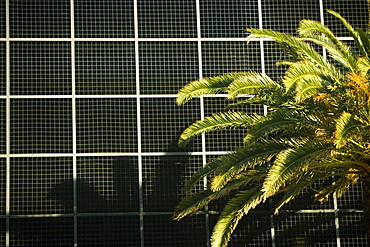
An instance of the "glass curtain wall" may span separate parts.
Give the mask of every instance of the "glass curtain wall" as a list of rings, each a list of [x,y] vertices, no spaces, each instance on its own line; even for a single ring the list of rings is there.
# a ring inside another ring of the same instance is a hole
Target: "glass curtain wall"
[[[195,99],[183,106],[176,106],[175,101],[177,90],[190,81],[227,72],[252,70],[264,72],[275,78],[285,69],[274,65],[283,58],[283,53],[273,42],[265,40],[252,40],[247,46],[245,29],[251,27],[272,29],[293,34],[300,20],[306,18],[324,22],[345,42],[352,42],[338,20],[327,14],[325,9],[332,9],[340,13],[354,25],[365,29],[368,21],[366,0],[163,0],[159,1],[147,0],[1,0],[0,5],[0,178],[0,246],[181,246],[198,247],[209,246],[210,233],[223,206],[223,201],[211,203],[203,212],[178,222],[171,219],[173,209],[183,196],[182,189],[185,181],[207,161],[241,145],[242,132],[234,131],[210,134],[196,139],[190,147],[183,149],[177,148],[177,139],[182,130],[191,123],[223,108],[227,103],[223,97],[206,97]],[[311,204],[311,192],[303,193],[298,200],[288,205],[277,215],[271,216],[271,201],[257,208],[241,221],[230,242],[230,246],[313,246],[366,246],[361,207],[361,188],[359,184],[341,198],[332,198],[325,204]],[[266,109],[262,106],[256,106],[246,110],[263,114]]]

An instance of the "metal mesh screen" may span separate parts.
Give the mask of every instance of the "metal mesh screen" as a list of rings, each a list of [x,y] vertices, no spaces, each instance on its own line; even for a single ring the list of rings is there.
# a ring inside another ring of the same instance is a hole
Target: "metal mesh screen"
[[[294,34],[300,20],[306,18],[317,20],[327,25],[340,37],[348,42],[352,42],[339,21],[326,13],[325,9],[332,9],[340,13],[352,24],[365,30],[368,20],[366,0],[349,1],[345,0],[252,0],[248,1],[174,0],[157,1],[147,0],[59,0],[37,1],[8,0],[0,2],[0,113],[2,117],[0,123],[0,246],[190,246],[195,247],[210,246],[210,233],[227,198],[212,203],[198,214],[178,222],[171,219],[175,205],[184,197],[183,188],[185,182],[206,162],[242,145],[243,131],[236,130],[211,133],[194,139],[187,148],[179,148],[177,144],[179,135],[188,125],[201,118],[222,110],[230,101],[221,96],[195,99],[182,106],[175,105],[177,91],[187,83],[196,79],[237,71],[252,71],[264,72],[273,78],[278,78],[286,68],[275,64],[287,58],[275,43],[265,40],[254,40],[246,44],[245,30],[250,27],[272,29]],[[361,182],[339,198],[333,197],[323,204],[312,203],[312,191],[305,191],[283,209],[279,215],[271,215],[272,205],[278,201],[278,197],[259,206],[242,220],[232,236],[229,246],[366,246],[361,204]],[[254,105],[240,110],[265,114],[264,106]],[[204,183],[198,183],[196,191],[204,190]]]

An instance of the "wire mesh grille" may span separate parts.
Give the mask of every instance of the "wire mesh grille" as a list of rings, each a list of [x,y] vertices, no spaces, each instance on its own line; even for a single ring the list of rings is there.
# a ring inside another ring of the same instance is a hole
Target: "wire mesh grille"
[[[195,156],[196,157],[188,156],[179,156],[149,156],[143,157],[143,203],[145,211],[154,212],[171,212],[175,207],[183,196],[183,187],[187,177],[189,179],[189,171],[202,167],[202,162],[201,157]]]
[[[197,34],[196,9],[195,0],[181,1],[183,0],[166,0],[160,1],[142,0],[137,2],[138,4],[138,17],[140,21],[138,29],[139,37],[142,38],[195,38]]]
[[[185,195],[183,189],[184,183],[206,162],[242,145],[246,130],[236,130],[211,133],[196,138],[185,148],[178,147],[178,137],[188,125],[201,118],[223,110],[231,101],[221,97],[207,97],[192,100],[182,106],[175,105],[177,91],[190,81],[237,71],[251,71],[263,72],[277,80],[287,67],[276,66],[276,62],[287,59],[281,48],[271,41],[253,40],[246,44],[246,29],[250,27],[271,29],[294,34],[300,20],[306,18],[318,20],[329,26],[337,36],[344,37],[349,44],[353,43],[339,21],[324,11],[330,8],[340,13],[356,27],[366,29],[368,23],[367,0],[288,0],[241,1],[181,0],[152,1],[148,0],[66,0],[32,1],[10,0],[0,2],[0,113],[2,117],[0,123],[0,246],[188,246],[197,247],[210,245],[210,234],[228,198],[212,202],[198,214],[178,222],[172,220],[173,209]],[[360,182],[339,198],[333,197],[323,204],[312,203],[313,191],[308,190],[298,196],[296,200],[282,208],[279,215],[271,216],[272,208],[280,198],[275,198],[259,206],[242,219],[231,239],[230,246],[338,246],[338,240],[344,246],[367,246],[361,209],[362,191]],[[234,109],[252,113],[265,114],[265,106],[253,105],[246,108]],[[194,191],[201,191],[213,175],[195,185]]]
[[[258,1],[215,1],[207,0],[205,1],[200,1],[200,16],[201,34],[203,38],[211,38],[218,37],[222,38],[229,37],[245,37],[246,28],[259,28]]]
[[[133,42],[76,42],[76,94],[81,95],[115,95],[119,94],[126,95],[136,94],[135,81],[135,50]]]
[[[11,95],[67,95],[72,93],[71,80],[71,51],[69,42],[26,42],[12,42],[11,47],[12,56],[11,57]]]
[[[282,213],[275,217],[275,221],[276,241],[277,246],[295,246],[299,245],[304,246],[337,246],[336,241],[334,214],[319,213],[311,214],[313,213],[301,214],[284,214]]]
[[[77,150],[82,153],[123,152],[137,152],[137,144],[136,101],[133,99],[106,99],[78,99],[76,103],[76,116],[77,138]]]
[[[11,102],[12,113],[10,119],[12,127],[11,132],[12,139],[10,144],[11,146],[11,153],[67,153],[72,153],[72,118],[71,113],[72,109],[69,99],[12,99]]]
[[[100,1],[74,0],[75,20],[75,34],[77,38],[134,38],[134,1],[126,0],[108,0]]]
[[[265,29],[270,29],[291,34],[296,34],[296,30],[301,19],[309,19],[313,20],[320,21],[320,6],[317,0],[278,0],[280,1],[272,0],[268,0],[266,1],[262,1],[262,27]]]
[[[77,202],[78,212],[84,213],[121,212],[137,212],[139,208],[138,192],[139,190],[137,162],[137,157],[80,157],[77,161]]]
[[[6,43],[4,42],[0,42],[0,95],[6,95]]]
[[[199,74],[198,53],[197,42],[141,42],[139,47],[140,55],[140,94],[176,94],[181,87],[190,81],[198,79]]]
[[[10,36],[16,38],[66,38],[70,36],[71,29],[70,20],[70,0],[50,1],[47,0],[35,1],[11,0],[9,5],[10,11]]]
[[[199,108],[199,102],[195,100],[183,106],[176,106],[173,98],[143,98],[141,101],[141,122],[142,124],[141,128],[142,140],[141,138],[143,152],[160,152],[187,151],[187,149],[180,149],[177,145],[178,136],[185,127],[187,122],[189,124],[200,118]],[[193,148],[199,151],[200,145],[194,143]]]
[[[200,216],[195,216],[184,220],[180,222],[172,220],[171,215],[165,215],[161,216],[144,216],[144,227],[148,230],[148,234],[146,234],[144,239],[145,243],[145,246],[177,246],[200,247],[206,245],[206,239],[204,238],[206,229],[205,228],[205,222],[204,217]],[[157,227],[160,225],[162,227]]]
[[[79,238],[78,246],[124,246],[128,247],[135,246],[140,246],[140,222],[138,216],[127,216],[123,217],[115,216],[96,216],[94,217],[79,217],[78,221],[77,230]]]
[[[51,217],[49,218],[45,217],[39,218],[14,218],[10,219],[10,228],[10,233],[9,242],[10,246],[72,246],[74,242],[73,223],[73,218],[55,217]]]
[[[6,118],[4,117],[0,120],[0,154],[6,154]],[[2,116],[6,116],[6,101],[4,100],[0,100],[0,112],[1,116]]]
[[[60,214],[71,213],[73,210],[73,193],[69,190],[58,189],[59,184],[67,184],[67,186],[72,187],[73,185],[72,172],[72,159],[68,157],[64,158],[60,157],[38,157],[36,158],[13,158],[11,161],[11,190],[10,192],[12,197],[11,206],[11,213],[16,215],[19,214],[23,215],[32,214]]]

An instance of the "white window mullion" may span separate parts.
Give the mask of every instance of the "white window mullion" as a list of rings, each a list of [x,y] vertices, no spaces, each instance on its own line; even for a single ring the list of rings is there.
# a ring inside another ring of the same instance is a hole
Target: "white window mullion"
[[[139,190],[139,204],[140,226],[140,247],[144,247],[145,243],[144,242],[144,218],[143,195],[143,188],[142,190],[143,182],[143,173],[142,160],[141,137],[141,122],[140,99],[140,92],[139,61],[139,46],[138,23],[138,5],[137,0],[134,0],[134,31],[135,53],[135,63],[136,79],[135,77],[136,83],[136,101],[137,135],[137,143],[138,153],[137,157]]]
[[[75,76],[75,41],[74,18],[74,0],[70,1],[71,34],[71,78],[72,96],[71,100],[72,108],[72,141],[73,149],[72,147],[73,153],[72,151],[73,166],[72,171],[73,169],[73,218],[74,246],[77,246],[78,242],[77,229],[77,219],[78,221],[77,215],[78,211],[77,204],[77,158],[76,154],[77,152],[77,138],[76,115],[76,94],[75,87],[76,83]]]
[[[10,246],[10,228],[9,230],[10,224],[9,220],[10,210],[10,108],[11,110],[10,103],[10,19],[9,12],[10,14],[9,5],[9,0],[6,0],[6,231],[5,236],[6,246]]]

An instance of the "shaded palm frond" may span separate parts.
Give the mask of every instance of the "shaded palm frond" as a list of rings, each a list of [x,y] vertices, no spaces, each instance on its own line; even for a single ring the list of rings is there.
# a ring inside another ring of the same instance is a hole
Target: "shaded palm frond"
[[[242,72],[233,72],[235,73],[224,74],[219,76],[208,78],[203,78],[199,80],[194,81],[186,85],[181,89],[179,90],[178,95],[176,99],[177,104],[181,105],[184,104],[192,98],[194,97],[198,97],[202,95],[213,94],[217,94],[226,91],[227,87],[235,80],[242,76],[244,76],[248,73]]]
[[[367,46],[369,42],[368,39],[369,38],[368,35],[362,35],[365,34],[357,31],[360,29],[355,29],[338,13],[332,10],[328,10],[329,13],[333,15],[340,20],[347,29],[353,38],[356,43],[358,48],[359,48],[362,55],[366,57],[369,57],[370,53],[368,52],[370,48],[369,46]]]
[[[315,195],[315,200],[322,202],[323,201],[327,200],[327,198],[335,193],[338,198],[342,196],[346,191],[348,191],[349,187],[354,184],[358,181],[359,175],[355,173],[351,174],[352,173],[348,170],[344,172],[345,176],[340,176],[334,183],[319,190]]]
[[[273,195],[298,172],[308,169],[309,164],[313,161],[330,155],[333,145],[329,142],[319,141],[315,141],[307,140],[300,143],[294,148],[286,150],[285,152],[282,152],[280,156],[279,155],[270,169],[268,174],[264,182],[263,187],[263,191],[265,192],[265,196],[269,197]]]
[[[175,220],[179,220],[184,217],[197,211],[201,208],[205,206],[208,202],[212,200],[212,195],[215,193],[208,189],[200,192],[191,194],[190,196],[184,199],[177,205],[175,209],[175,213],[173,217]]]
[[[221,189],[217,191],[213,191],[209,189],[204,190],[197,193],[194,193],[187,197],[182,200],[175,209],[175,212],[173,218],[179,220],[187,215],[192,214],[198,211],[204,207],[208,203],[213,200],[215,200],[225,196],[229,196],[230,192],[238,189],[247,185],[253,181],[260,180],[267,175],[267,169],[257,169],[255,170],[250,170],[242,175],[237,176],[229,183]]]
[[[191,125],[186,129],[183,132],[180,136],[178,144],[180,146],[184,146],[188,144],[194,137],[200,134],[222,129],[233,128],[240,127],[245,128],[252,124],[263,116],[256,114],[248,114],[241,112],[230,111],[228,112],[224,112],[212,115],[196,122]]]
[[[262,117],[252,125],[248,131],[247,135],[245,136],[244,141],[247,144],[251,143],[261,138],[264,138],[267,134],[281,130],[283,131],[286,128],[293,127],[291,128],[299,127],[305,122],[313,121],[313,119],[309,116],[304,115],[304,113],[290,109],[285,108],[281,108],[262,118]]]
[[[271,140],[266,140],[239,149],[225,156],[225,157],[220,164],[215,170],[216,175],[212,180],[211,185],[211,189],[214,191],[220,190],[222,188],[231,180],[237,175],[246,170],[252,168],[256,166],[262,166],[268,162],[279,153],[290,145],[289,143],[281,141]]]
[[[347,112],[343,112],[341,116],[338,119],[336,123],[335,139],[335,143],[338,148],[342,147],[352,140],[353,140],[354,135],[358,135],[358,128],[367,126],[367,125],[355,116]]]
[[[213,246],[222,247],[226,247],[232,233],[236,227],[239,221],[243,215],[247,214],[249,210],[255,207],[263,201],[263,194],[260,186],[256,186],[252,190],[240,191],[236,196],[229,200],[220,217],[214,228],[211,241]]]

